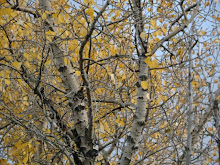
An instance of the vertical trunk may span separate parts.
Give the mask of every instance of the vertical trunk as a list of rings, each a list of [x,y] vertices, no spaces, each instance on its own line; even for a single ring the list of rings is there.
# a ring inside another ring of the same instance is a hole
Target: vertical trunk
[[[188,77],[188,83],[189,99],[189,103],[188,118],[188,122],[187,139],[187,148],[186,153],[187,151],[186,156],[186,165],[190,165],[191,161],[191,157],[192,143],[192,123],[193,103],[192,82],[191,72],[192,68],[192,61],[191,48],[191,44],[192,40],[190,37],[189,52],[189,60]]]
[[[52,42],[49,44],[53,54],[56,61],[56,66],[59,72],[62,79],[63,84],[67,93],[69,93],[67,95],[69,102],[69,107],[71,108],[72,112],[72,117],[74,121],[74,126],[76,130],[77,135],[80,139],[80,141],[77,145],[82,156],[83,156],[82,161],[84,165],[88,165],[86,164],[92,165],[95,157],[97,153],[94,153],[93,146],[91,143],[92,140],[87,136],[88,128],[88,118],[84,103],[84,96],[83,91],[79,89],[79,86],[73,70],[71,66],[64,63],[64,54],[60,47],[54,42]],[[42,11],[51,11],[52,9],[51,4],[51,0],[39,0],[40,7]],[[51,29],[56,33],[57,31],[54,25],[55,24],[53,20],[53,18],[48,17],[47,19],[49,24],[49,28],[46,27],[46,30]]]
[[[140,63],[139,68],[140,66],[139,80],[137,84],[138,89],[137,96],[137,107],[133,118],[133,122],[132,129],[130,134],[127,138],[127,144],[122,154],[122,156],[119,162],[119,165],[126,165],[130,164],[133,155],[138,147],[138,143],[140,139],[142,130],[145,124],[146,111],[147,101],[148,91],[142,88],[140,84],[141,84],[141,81],[147,81],[148,77],[148,67],[145,61],[147,50],[145,43],[141,37],[140,36],[141,33],[144,32],[144,23],[142,18],[142,14],[141,1],[139,0],[133,0],[132,2],[134,7],[133,12],[133,13],[135,20],[136,35],[139,41],[139,46],[141,49],[141,54],[139,59]]]
[[[148,77],[148,67],[145,63],[144,61],[145,57],[142,56],[140,59],[140,70],[138,87],[138,91],[137,106],[132,127],[132,130],[130,134],[127,139],[127,144],[124,151],[121,159],[119,163],[121,165],[126,165],[130,164],[132,157],[133,154],[138,147],[138,143],[140,139],[141,134],[143,127],[145,124],[146,109],[147,101],[147,91],[145,90],[139,85],[141,81],[146,81]]]

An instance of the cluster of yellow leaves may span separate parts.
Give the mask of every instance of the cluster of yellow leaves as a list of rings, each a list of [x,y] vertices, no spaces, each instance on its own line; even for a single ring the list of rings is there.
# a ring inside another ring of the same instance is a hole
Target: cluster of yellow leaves
[[[92,46],[91,58],[95,60],[105,58],[119,54],[132,54],[133,46],[131,42],[127,42],[131,39],[124,34],[124,27],[126,27],[126,23],[122,24],[112,25],[108,27],[111,31],[113,35],[117,36],[118,43],[113,43],[109,44],[110,39],[106,36],[98,37],[92,40],[93,45],[97,43],[102,43]],[[95,2],[87,0],[82,0],[86,7],[85,13],[89,16],[87,20],[82,16],[76,16],[60,11],[55,11],[52,15],[56,24],[58,25],[58,34],[50,30],[46,32],[46,40],[50,42],[55,35],[61,34],[65,37],[71,37],[71,31],[66,30],[64,24],[71,21],[73,24],[73,29],[79,37],[84,37],[87,33],[88,28],[87,21],[90,21],[94,18],[95,12],[92,4],[96,6]],[[89,72],[99,81],[101,80],[110,84],[119,85],[115,88],[122,86],[127,87],[132,87],[137,78],[132,77],[130,73],[126,74],[126,65],[121,62],[118,66],[119,69],[113,71],[116,65],[115,63],[108,66],[102,65],[106,68],[107,72],[97,67],[91,67]],[[109,115],[106,117],[110,120],[103,120],[97,125],[97,129],[99,129],[100,136],[106,141],[108,140],[108,135],[114,131],[111,128],[113,124],[117,124],[122,127],[125,125],[121,115],[113,119],[113,115]],[[150,35],[149,48],[157,42],[158,42],[160,37],[156,38],[158,36],[167,35],[167,26],[165,25],[159,28],[160,20],[154,19],[149,20],[149,28],[153,31]],[[19,60],[11,62],[11,65],[19,71],[22,63],[29,69],[33,68],[32,61],[40,59],[37,53],[32,53],[27,51],[23,55],[26,60],[25,62],[20,62]],[[152,86],[153,86],[157,93],[164,89],[160,86],[161,82],[161,78],[158,71],[154,70],[151,71],[153,79],[152,82],[144,81],[140,82],[142,88],[145,90]],[[16,37],[25,37],[33,33],[32,26],[22,20],[17,22],[18,27],[24,26],[24,30],[18,28]],[[74,38],[60,44],[68,48],[67,52],[74,52],[74,55],[78,55],[78,51],[80,39]],[[110,97],[115,97],[111,89],[110,89],[104,84],[99,84],[94,93],[96,97],[106,95]],[[156,57],[149,53],[146,56],[145,63],[151,68],[159,68],[159,63]],[[6,15],[10,17],[16,16],[16,13],[9,8],[0,9],[0,16]],[[162,101],[166,101],[168,96],[158,95],[158,99],[152,103],[158,105],[162,99]],[[8,48],[7,37],[1,37],[0,44],[3,47]],[[8,86],[11,82],[8,75],[10,73],[1,74]],[[77,58],[65,57],[65,64],[69,64],[71,60],[77,63]],[[115,18],[110,20],[115,21],[117,17],[123,16],[123,12],[117,10],[114,14]],[[163,134],[155,133],[150,136],[155,139],[161,138]],[[97,120],[98,118],[106,113],[106,109],[103,108],[96,117]],[[85,46],[84,57],[88,57],[89,44]],[[141,32],[140,37],[144,40],[148,39],[148,34]],[[20,148],[28,145],[20,142],[15,144],[15,147]],[[172,2],[166,2],[164,0],[162,5],[170,7],[172,6]],[[176,53],[180,56],[184,54],[184,49],[178,49]],[[200,84],[197,80],[192,82],[194,87],[199,87]],[[27,163],[29,158],[24,156],[22,159],[21,163]],[[47,20],[48,10],[42,16],[43,20]],[[47,66],[52,63],[50,59],[44,64]],[[82,75],[80,71],[76,70],[75,73],[78,76]],[[179,42],[176,37],[171,40],[175,43]],[[178,88],[178,84],[171,89],[174,91]],[[131,102],[136,103],[135,97],[132,97]],[[201,31],[201,35],[206,35],[206,31]],[[100,103],[97,105],[105,107],[105,104]],[[63,3],[61,1],[57,1],[58,6]],[[103,17],[107,19],[107,15],[104,12]],[[208,57],[207,61],[212,61],[212,59]],[[44,132],[49,132],[49,130],[45,128]],[[219,43],[218,39],[212,42]],[[109,106],[108,109],[113,109],[113,106]],[[135,96],[135,91],[130,95]],[[162,9],[158,9],[158,12],[162,12]],[[52,83],[57,85],[54,79]],[[162,123],[159,127],[165,127]],[[119,93],[124,97],[123,92]],[[138,159],[137,154],[134,159]],[[94,32],[95,36],[98,33]],[[40,39],[35,41],[40,42]],[[130,46],[130,49],[125,49]],[[180,103],[185,103],[184,100]],[[178,28],[176,26],[173,30]],[[37,39],[33,37],[32,40]],[[11,59],[13,57],[6,57]],[[180,129],[178,133],[181,134]],[[50,69],[49,71],[54,74]],[[172,112],[169,111],[168,115]],[[97,6],[96,9],[100,9]],[[106,73],[106,79],[104,78]],[[153,147],[149,148],[153,150]],[[102,76],[103,78],[98,78]]]
[[[145,63],[151,68],[158,68],[159,66],[158,61],[155,57],[153,58],[152,58],[149,56],[148,55],[145,59]]]
[[[3,15],[11,17],[15,17],[17,14],[15,11],[10,8],[1,8],[0,11],[0,17],[4,16]],[[1,17],[0,21],[2,19]]]
[[[156,20],[150,20],[150,22],[153,28],[156,29],[157,29],[157,25]]]
[[[0,159],[0,164],[3,165],[10,165],[10,162],[9,164],[7,159]]]
[[[72,51],[76,49],[78,45],[78,41],[76,40],[72,40],[69,45],[68,48],[71,52]]]
[[[94,15],[94,9],[91,7],[87,9],[86,12],[90,17],[93,17]]]

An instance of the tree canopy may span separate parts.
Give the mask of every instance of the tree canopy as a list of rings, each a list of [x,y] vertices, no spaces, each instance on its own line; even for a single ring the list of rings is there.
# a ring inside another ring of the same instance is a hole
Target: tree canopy
[[[0,147],[0,164],[33,164],[88,165],[171,164],[214,164],[220,162],[220,118],[219,113],[220,85],[219,49],[220,43],[220,1],[216,0],[147,0],[37,0],[0,0]]]

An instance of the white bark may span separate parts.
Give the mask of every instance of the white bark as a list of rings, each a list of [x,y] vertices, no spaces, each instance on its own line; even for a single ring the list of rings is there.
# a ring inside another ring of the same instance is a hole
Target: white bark
[[[138,85],[137,100],[137,105],[135,113],[133,118],[133,122],[132,129],[130,134],[127,138],[127,144],[122,154],[122,156],[120,160],[119,165],[126,165],[130,164],[133,155],[138,147],[138,143],[140,139],[142,130],[145,124],[146,111],[147,101],[148,91],[143,89],[140,84],[141,84],[141,81],[147,81],[148,77],[148,67],[145,61],[146,55],[145,57],[146,52],[147,54],[144,41],[141,39],[140,34],[144,31],[143,27],[144,23],[142,17],[142,11],[141,6],[137,6],[140,5],[137,0],[133,0],[134,9],[134,13],[136,28],[136,33],[137,37],[139,40],[139,45],[141,48],[140,65],[139,81],[137,87]]]
[[[132,130],[130,135],[128,137],[128,142],[122,155],[121,159],[119,163],[121,165],[125,165],[129,164],[132,158],[133,153],[135,152],[134,149],[136,149],[136,146],[139,140],[141,135],[140,132],[143,128],[142,122],[144,121],[143,118],[146,114],[147,94],[147,92],[143,90],[139,86],[138,92],[138,96],[136,112],[134,118],[134,122],[132,126]],[[141,81],[146,81],[148,78],[148,70],[147,65],[143,62],[145,58],[143,55],[147,53],[147,49],[145,44],[141,38],[140,37],[140,33],[144,31],[144,22],[142,16],[142,12],[141,1],[139,0],[133,0],[132,2],[134,7],[133,10],[135,21],[137,37],[140,41],[139,46],[141,47],[141,51],[140,66],[139,83]],[[196,10],[192,15],[190,19],[186,20],[186,23],[185,23],[176,30],[166,36],[159,41],[154,47],[150,53],[150,55],[153,55],[162,45],[165,41],[167,41],[187,27],[188,24],[194,20],[198,13],[198,9],[200,2],[201,1],[197,1]]]
[[[139,146],[137,146],[140,139],[142,130],[144,125],[145,125],[146,107],[147,103],[147,91],[141,88],[143,87],[139,86],[138,89],[138,93],[137,106],[132,127],[132,130],[130,134],[127,139],[127,145],[124,151],[121,159],[119,163],[121,165],[126,165],[130,164],[131,159],[133,154],[138,147]],[[139,83],[141,80],[146,81],[146,80],[148,76],[148,67],[146,63],[144,61],[145,57],[141,57],[140,62],[140,66]]]
[[[64,63],[64,54],[60,47],[54,42],[50,42],[50,46],[53,54],[56,61],[56,66],[59,72],[62,79],[63,84],[67,92],[67,96],[69,100],[69,105],[72,110],[72,113],[74,121],[74,125],[76,129],[77,133],[80,138],[80,144],[79,149],[83,156],[84,154],[84,160],[82,160],[83,164],[92,164],[92,159],[87,155],[88,151],[89,151],[93,150],[92,146],[91,141],[86,135],[86,134],[88,130],[88,119],[87,114],[84,103],[83,91],[79,90],[79,86],[76,78],[74,74],[74,72],[70,66]],[[40,6],[42,11],[50,11],[52,10],[51,5],[51,1],[49,0],[39,0]],[[54,28],[54,22],[52,18],[48,18],[46,22],[49,22],[49,26],[56,34],[56,28]]]

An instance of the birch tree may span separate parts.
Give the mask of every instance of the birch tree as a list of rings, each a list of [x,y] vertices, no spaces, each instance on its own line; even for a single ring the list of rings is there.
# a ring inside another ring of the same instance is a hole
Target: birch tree
[[[153,0],[148,1],[134,0],[123,1],[109,0],[101,1],[73,0],[0,0],[0,100],[0,137],[1,141],[0,150],[0,164],[31,164],[98,165],[105,164],[109,165],[150,164],[206,164],[219,162],[219,91],[219,28],[220,24],[219,1]],[[186,117],[191,114],[189,122]]]

